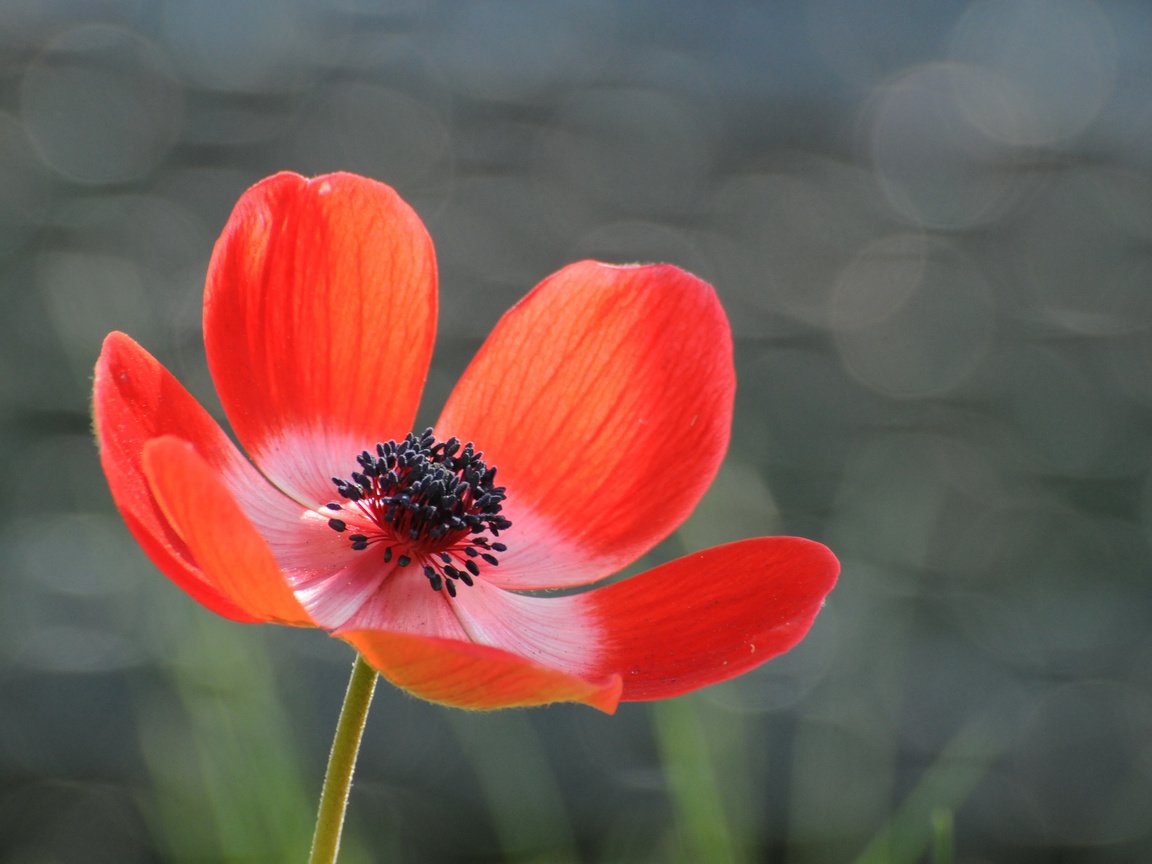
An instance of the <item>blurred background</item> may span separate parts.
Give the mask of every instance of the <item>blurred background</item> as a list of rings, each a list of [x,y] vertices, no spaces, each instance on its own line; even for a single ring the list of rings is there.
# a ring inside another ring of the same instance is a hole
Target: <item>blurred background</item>
[[[844,560],[842,580],[805,644],[751,674],[670,703],[625,705],[614,718],[575,705],[481,716],[449,711],[381,686],[369,719],[343,861],[668,862],[1111,862],[1152,860],[1152,68],[1152,6],[1135,0],[693,2],[281,0],[3,0],[0,6],[0,859],[6,862],[303,861],[351,651],[318,632],[230,624],[197,607],[149,565],[112,508],[88,428],[91,370],[106,331],[127,330],[216,410],[200,339],[200,295],[212,242],[246,186],[275,170],[360,172],[392,183],[429,224],[441,261],[441,331],[423,415],[429,421],[492,322],[543,276],[580,257],[672,261],[714,282],[735,326],[740,387],[733,441],[723,473],[690,522],[643,564],[744,536],[793,532],[828,542]]]

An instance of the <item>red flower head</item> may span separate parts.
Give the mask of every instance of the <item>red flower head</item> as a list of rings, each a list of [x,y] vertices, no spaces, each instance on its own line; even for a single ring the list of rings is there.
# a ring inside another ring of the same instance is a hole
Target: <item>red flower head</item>
[[[669,697],[740,674],[793,646],[804,636],[836,579],[838,564],[826,547],[798,538],[759,538],[705,550],[623,581],[579,591],[637,559],[684,521],[712,480],[728,444],[734,389],[730,327],[710,285],[674,267],[574,263],[545,280],[502,318],[460,380],[433,429],[411,433],[432,350],[438,305],[432,242],[416,214],[386,185],[344,173],[310,179],[285,173],[260,182],[241,198],[213,252],[205,291],[204,326],[208,364],[232,429],[250,460],[163,366],[123,333],[107,336],[95,373],[94,412],[101,459],[115,502],[136,539],[160,569],[205,607],[232,620],[321,627],[352,644],[386,679],[423,698],[463,708],[495,708],[577,700],[611,713],[620,701]]]

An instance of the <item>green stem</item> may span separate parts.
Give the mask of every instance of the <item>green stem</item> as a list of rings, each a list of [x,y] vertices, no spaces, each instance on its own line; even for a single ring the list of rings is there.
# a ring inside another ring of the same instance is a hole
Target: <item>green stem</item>
[[[309,864],[336,864],[347,803],[359,747],[376,683],[377,673],[358,653],[352,671],[333,742],[323,786]]]

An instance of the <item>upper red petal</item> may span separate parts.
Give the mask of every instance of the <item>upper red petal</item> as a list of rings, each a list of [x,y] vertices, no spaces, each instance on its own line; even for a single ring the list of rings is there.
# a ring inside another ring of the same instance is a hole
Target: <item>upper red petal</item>
[[[243,194],[216,245],[208,273],[204,312],[205,343],[212,374],[233,430],[259,467],[276,483],[300,501],[315,504],[334,496],[329,479],[355,470],[355,454],[377,442],[401,437],[411,430],[431,356],[436,320],[436,268],[431,240],[417,215],[387,185],[346,173],[310,179],[283,172],[256,185]]]
[[[610,674],[595,680],[589,680],[537,664],[498,648],[455,640],[375,630],[358,630],[339,634],[363,654],[367,661],[392,683],[424,699],[453,707],[483,710],[541,705],[556,702],[580,702],[613,714],[619,701],[621,684],[619,676]]]
[[[293,594],[269,547],[246,516],[216,470],[209,465],[190,444],[173,436],[165,436],[146,442],[143,453],[144,472],[157,502],[175,531],[187,545],[206,580],[233,603],[255,620],[313,627],[313,621]]]
[[[502,318],[458,383],[437,425],[438,434],[474,441],[509,492],[503,511],[512,522],[499,568],[489,568],[484,577],[507,588],[544,588],[587,583],[629,564],[676,528],[691,511],[712,480],[727,448],[735,386],[730,326],[710,285],[671,265],[615,267],[588,261],[571,265],[543,282]]]
[[[215,421],[163,366],[126,335],[114,332],[107,337],[95,369],[93,415],[101,462],[114,500],[132,534],[157,567],[186,592],[217,614],[239,621],[257,620],[207,580],[185,541],[174,530],[156,502],[143,471],[142,454],[146,441],[167,434],[177,434],[194,444],[200,455],[219,470],[255,473]]]
[[[836,581],[840,564],[826,547],[802,538],[778,537],[741,541],[692,554],[637,576],[587,593],[585,597],[602,628],[601,647],[597,669],[622,674],[624,685],[622,700],[647,700],[672,696],[739,675],[790,649],[804,637]]]

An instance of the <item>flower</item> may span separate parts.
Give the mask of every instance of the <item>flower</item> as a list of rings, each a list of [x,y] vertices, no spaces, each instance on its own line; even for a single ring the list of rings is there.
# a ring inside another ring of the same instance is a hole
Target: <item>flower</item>
[[[796,537],[755,538],[698,552],[622,581],[594,586],[641,556],[685,520],[711,482],[727,447],[735,388],[730,327],[710,285],[671,265],[613,266],[587,261],[570,265],[545,280],[503,316],[459,381],[432,430],[411,431],[432,353],[437,307],[436,268],[431,240],[417,215],[386,185],[345,173],[312,178],[281,172],[243,194],[213,251],[204,297],[204,333],[208,364],[226,416],[247,458],[209,414],[154,357],[121,332],[108,335],[94,373],[94,418],[102,465],[118,510],[152,562],[185,592],[226,619],[320,627],[354,646],[382,676],[419,697],[453,706],[484,709],[576,700],[613,713],[619,701],[668,697],[735,676],[790,648],[805,635],[837,577],[838,563],[824,546]]]

